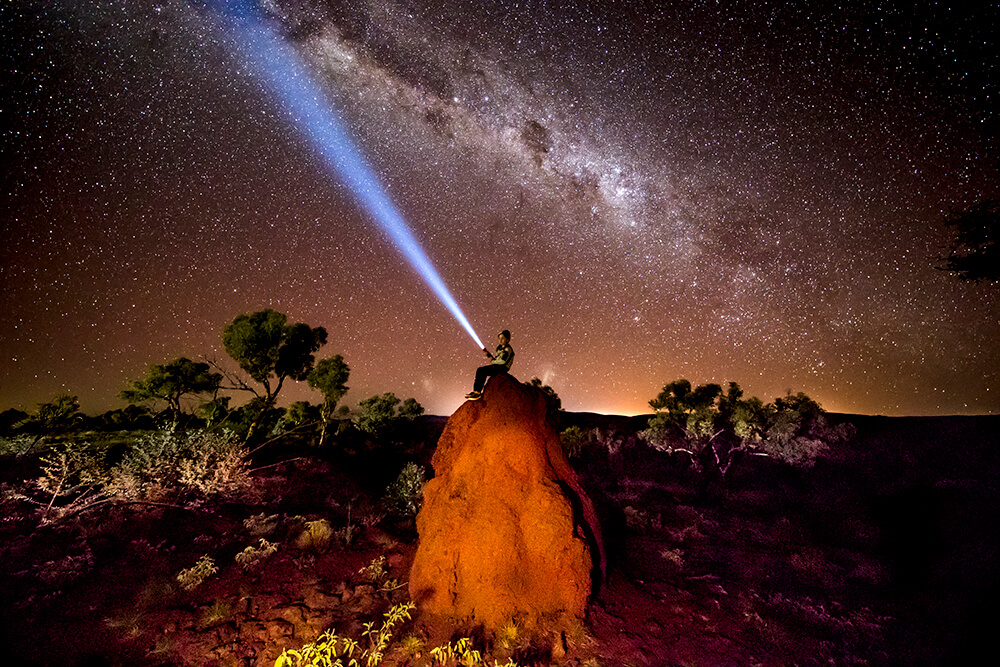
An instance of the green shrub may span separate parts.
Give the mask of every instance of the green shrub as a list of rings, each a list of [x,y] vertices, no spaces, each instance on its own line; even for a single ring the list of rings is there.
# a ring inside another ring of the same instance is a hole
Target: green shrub
[[[117,497],[146,499],[181,489],[197,490],[207,495],[230,494],[249,487],[250,479],[247,462],[248,452],[244,446],[230,437],[204,431],[195,431],[183,436],[161,431],[141,435],[128,450],[120,463],[111,469],[108,491]]]
[[[260,538],[259,547],[249,546],[235,556],[235,561],[241,565],[246,570],[250,570],[254,569],[277,551],[277,545],[267,541],[266,539]]]
[[[383,501],[386,511],[401,517],[413,517],[418,513],[422,504],[425,475],[424,468],[410,461],[404,467],[394,482],[387,487]]]
[[[213,559],[207,555],[203,555],[195,565],[191,568],[181,570],[176,577],[178,582],[184,590],[191,590],[202,584],[208,577],[217,572]]]

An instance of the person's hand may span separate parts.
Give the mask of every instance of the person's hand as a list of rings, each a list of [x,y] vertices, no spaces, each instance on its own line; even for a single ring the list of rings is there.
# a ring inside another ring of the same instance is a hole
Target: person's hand
[[[484,347],[483,350],[485,352],[486,356],[492,359],[494,357],[493,356],[488,349]]]

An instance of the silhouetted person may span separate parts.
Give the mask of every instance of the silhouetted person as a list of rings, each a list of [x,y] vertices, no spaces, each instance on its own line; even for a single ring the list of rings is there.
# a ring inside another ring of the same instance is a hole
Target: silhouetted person
[[[515,353],[509,343],[510,339],[510,333],[507,329],[498,334],[498,344],[493,354],[487,348],[482,349],[491,360],[490,364],[477,368],[473,391],[466,395],[466,399],[477,400],[482,396],[482,391],[488,378],[500,374],[507,373],[511,366]]]

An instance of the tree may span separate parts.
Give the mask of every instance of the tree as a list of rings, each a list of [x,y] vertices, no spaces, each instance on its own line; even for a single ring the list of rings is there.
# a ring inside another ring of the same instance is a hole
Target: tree
[[[79,402],[76,395],[64,394],[56,397],[51,401],[39,404],[35,413],[30,415],[16,425],[18,430],[33,436],[31,443],[21,454],[25,454],[29,452],[48,435],[68,430],[73,426],[80,423],[85,417],[79,411]]]
[[[721,386],[713,383],[701,385],[693,389],[690,382],[685,379],[679,379],[664,386],[662,391],[648,403],[656,414],[649,422],[649,429],[645,432],[648,438],[662,446],[678,435],[682,437],[692,454],[697,455],[701,450],[716,434],[715,422],[719,412],[719,400],[722,393]]]
[[[424,408],[413,397],[405,399],[400,407],[398,414],[399,418],[411,421],[424,413]]]
[[[215,398],[199,406],[196,411],[197,416],[204,420],[206,428],[211,428],[217,425],[227,418],[230,413],[229,403],[232,397],[226,396],[216,396]]]
[[[359,405],[360,412],[355,423],[358,429],[373,436],[379,436],[398,424],[400,420],[411,420],[423,413],[424,409],[415,399],[410,398],[402,402],[402,406],[397,413],[397,407],[402,401],[392,393],[388,392],[380,396],[376,395],[362,401]]]
[[[744,398],[742,390],[736,382],[730,382],[726,392],[718,384],[706,384],[693,389],[687,380],[681,379],[667,384],[658,396],[649,402],[656,412],[641,435],[645,440],[658,449],[688,453],[693,463],[706,475],[706,480],[724,478],[738,451],[748,451],[772,457],[799,467],[808,467],[832,444],[845,441],[853,435],[853,427],[846,424],[832,426],[819,404],[803,393],[787,395],[766,405],[758,397]]]
[[[79,415],[79,401],[75,395],[64,394],[58,396],[52,401],[40,404],[34,417],[34,421],[44,430],[54,430],[68,427]]]
[[[321,360],[306,378],[310,387],[317,389],[324,395],[324,401],[320,409],[321,430],[319,444],[323,445],[327,431],[327,426],[333,419],[338,402],[348,389],[346,383],[349,377],[350,370],[340,354],[333,357]]]
[[[854,426],[849,424],[832,425],[820,405],[802,392],[795,395],[788,392],[785,397],[776,399],[768,416],[766,431],[759,444],[760,451],[768,455],[799,467],[811,467],[817,457],[827,451],[830,445],[846,441],[854,435]]]
[[[247,437],[252,437],[266,414],[274,407],[278,395],[286,379],[298,381],[305,380],[312,369],[315,361],[314,354],[327,341],[327,332],[323,327],[312,328],[303,323],[287,325],[287,316],[270,309],[266,309],[249,315],[241,314],[224,330],[223,341],[226,351],[251,378],[262,386],[260,391],[239,378],[230,377],[231,389],[248,391],[261,400],[256,404],[257,416],[250,425]]]
[[[161,400],[165,402],[174,427],[178,426],[182,413],[181,398],[186,395],[195,395],[207,393],[215,393],[219,388],[222,378],[221,374],[211,372],[209,364],[202,362],[195,362],[185,357],[181,357],[164,365],[151,365],[144,378],[135,381],[127,388],[120,393],[120,397],[131,404],[138,404],[153,400]]]
[[[547,413],[549,417],[554,419],[558,413],[562,410],[561,399],[553,388],[548,385],[544,384],[540,378],[534,376],[530,381],[522,383],[536,389],[542,392],[546,403]]]
[[[939,258],[945,262],[941,269],[957,274],[961,280],[974,281],[984,280],[995,282],[1000,281],[1000,246],[997,242],[1000,235],[1000,200],[985,200],[964,210],[949,212],[944,221],[947,226],[954,228],[956,235],[948,256]]]

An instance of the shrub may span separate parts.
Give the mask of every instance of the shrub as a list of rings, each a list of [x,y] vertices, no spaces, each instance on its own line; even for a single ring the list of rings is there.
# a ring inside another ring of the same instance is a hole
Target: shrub
[[[425,475],[424,468],[410,461],[404,467],[394,482],[387,487],[383,501],[386,511],[401,517],[413,517],[418,513],[422,504]]]
[[[255,568],[277,551],[277,546],[265,539],[261,538],[259,547],[249,546],[235,556],[235,561],[239,564],[246,570],[251,570]]]
[[[196,431],[183,436],[161,431],[141,436],[129,449],[121,462],[112,468],[108,488],[111,494],[119,497],[146,499],[164,494],[173,489],[184,488],[197,490],[207,495],[228,494],[247,488],[251,483],[247,464],[248,452],[244,446],[229,437],[203,431]]]
[[[395,429],[401,422],[410,421],[424,412],[423,408],[413,397],[402,401],[391,392],[380,395],[373,396],[360,402],[359,407],[359,414],[355,421],[356,427],[361,431],[375,437],[384,435]]]
[[[297,548],[304,550],[310,550],[320,553],[325,552],[328,548],[334,532],[329,522],[325,519],[319,519],[311,521],[305,522],[303,531],[299,535],[296,541]]]
[[[415,606],[412,601],[395,605],[384,614],[385,620],[377,630],[374,622],[365,623],[362,635],[368,639],[369,645],[361,650],[359,643],[348,637],[339,637],[334,630],[327,630],[315,642],[307,644],[298,650],[284,650],[275,663],[275,667],[310,667],[314,666],[337,667],[359,666],[375,667],[381,663],[397,625],[410,619]]]
[[[191,568],[183,570],[175,577],[184,590],[191,590],[202,584],[205,579],[217,572],[213,559],[207,555],[203,555],[195,565]]]

